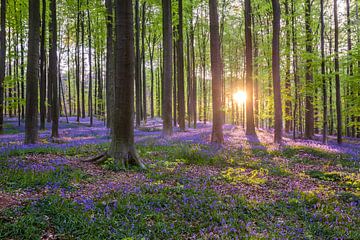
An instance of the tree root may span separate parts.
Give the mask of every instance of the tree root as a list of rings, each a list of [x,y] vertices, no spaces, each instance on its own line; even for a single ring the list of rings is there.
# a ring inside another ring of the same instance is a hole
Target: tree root
[[[103,153],[93,158],[88,159],[84,160],[81,161],[84,162],[95,162],[107,155],[107,152]]]
[[[121,150],[117,152],[109,151],[101,154],[93,158],[87,159],[88,160],[84,160],[81,162],[86,162],[96,164],[98,165],[103,163],[108,159],[112,157],[114,159],[114,163],[117,168],[125,170],[129,168],[129,166],[137,166],[141,168],[142,169],[146,169],[146,167],[143,161],[139,158],[137,153],[135,147],[131,146],[127,148],[121,148]]]

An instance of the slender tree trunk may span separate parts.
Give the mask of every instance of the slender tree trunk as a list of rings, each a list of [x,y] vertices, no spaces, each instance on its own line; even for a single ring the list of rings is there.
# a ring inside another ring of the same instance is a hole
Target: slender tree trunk
[[[256,128],[259,128],[259,66],[258,62],[259,54],[259,49],[258,42],[256,34],[255,34],[253,39],[254,39],[254,83],[254,96],[255,106],[254,110],[255,124]],[[255,18],[253,18],[253,22],[252,23],[255,28]]]
[[[341,96],[340,92],[341,90],[340,85],[339,64],[339,53],[338,46],[339,42],[338,35],[339,37],[338,21],[337,0],[334,0],[334,31],[335,44],[334,48],[335,58],[334,56],[335,78],[336,98],[336,103],[337,123],[337,140],[338,144],[342,144],[342,124],[341,105]]]
[[[272,0],[273,12],[273,31],[272,54],[272,68],[273,80],[274,102],[274,111],[275,115],[274,118],[275,122],[274,141],[276,143],[281,143],[282,139],[282,108],[281,95],[280,72],[280,51],[279,47],[280,27],[280,5],[278,0]]]
[[[84,41],[85,35],[85,25],[84,27],[85,16],[84,11],[81,11],[81,56],[82,68],[81,66],[82,71],[81,78],[82,76],[81,83],[81,115],[83,119],[86,117],[85,106],[85,39]]]
[[[80,58],[80,48],[79,44],[80,36],[80,0],[77,0],[77,14],[76,33],[76,54],[75,58],[76,64],[76,84],[77,104],[77,122],[81,121],[80,120],[81,111],[80,108]]]
[[[329,123],[329,134],[332,135],[334,134],[334,119],[333,100],[333,88],[332,69],[330,65],[329,70],[329,80],[328,78],[329,86],[329,112],[330,116]],[[332,56],[332,39],[331,34],[332,36],[331,30],[329,36],[329,56]]]
[[[50,4],[50,8],[51,12],[50,17],[51,20],[49,28],[49,37],[50,35],[49,42],[49,67],[48,78],[52,85],[52,100],[51,98],[52,111],[51,115],[52,119],[52,138],[59,138],[58,128],[59,116],[58,81],[57,76],[58,72],[57,45],[57,28],[56,5],[56,0],[51,0]]]
[[[217,0],[209,0],[210,20],[210,31],[211,61],[212,83],[213,109],[213,121],[212,134],[211,141],[222,144],[224,142],[222,126],[223,122],[222,113],[223,109],[221,89],[221,85],[222,67],[222,63],[220,49],[219,23],[218,17]]]
[[[112,105],[114,96],[113,93],[113,88],[114,68],[113,57],[114,59],[113,50],[113,11],[112,0],[106,0],[105,5],[106,3],[107,17],[107,21],[106,25],[107,29],[107,36],[106,40],[107,42],[106,47],[107,45],[106,66],[106,87],[107,109],[107,127],[109,128],[111,127],[112,115],[112,111],[113,107]]]
[[[154,52],[156,41],[156,35],[154,34],[153,38],[149,42],[149,52],[150,58],[151,76],[151,82],[150,99],[150,110],[151,118],[154,118]]]
[[[39,53],[40,31],[40,0],[29,0],[29,17],[28,50],[28,60],[26,78],[26,109],[25,132],[25,144],[32,144],[36,142],[38,137],[38,88],[39,76],[38,78],[39,70]]]
[[[136,47],[135,45],[136,50],[135,57],[136,55],[135,66],[135,81],[136,101],[136,127],[139,127],[141,123],[141,103],[142,105],[141,96],[141,70],[140,49],[140,27],[139,4],[139,0],[135,0],[135,27],[136,35],[135,39],[136,41]]]
[[[69,111],[69,115],[72,116],[72,106],[71,89],[71,80],[70,63],[70,29],[68,25],[67,27],[67,61],[67,78],[68,84],[67,82],[68,92],[68,97]]]
[[[41,39],[40,60],[40,77],[41,75],[40,82],[40,129],[44,130],[45,128],[46,114],[46,106],[45,102],[46,98],[46,52],[45,48],[46,30],[46,0],[42,0],[42,15],[41,30],[42,30],[41,35]]]
[[[246,102],[246,135],[256,135],[254,120],[253,99],[253,53],[252,44],[251,13],[251,5],[250,0],[245,0],[245,33],[246,51],[245,56],[246,54],[246,91],[247,95]]]
[[[192,23],[191,26],[191,31],[190,35],[191,47],[192,68],[192,78],[193,87],[192,85],[193,92],[193,96],[192,94],[193,99],[192,101],[193,107],[192,105],[193,113],[193,118],[194,128],[198,127],[197,126],[197,82],[196,71],[195,52],[195,36],[194,31],[195,33],[195,28]]]
[[[173,33],[174,37],[173,42],[173,80],[173,124],[175,128],[177,125],[177,115],[178,111],[177,98],[177,64],[176,53],[177,46],[176,37],[176,30],[174,26]]]
[[[354,74],[353,69],[353,65],[352,48],[351,25],[350,6],[350,0],[346,0],[347,23],[347,35],[348,59],[349,63],[348,70],[348,75],[352,78]],[[356,120],[354,116],[354,114],[352,114],[349,118],[350,122],[351,120],[352,126],[350,127],[349,125],[349,132],[351,137],[355,137],[356,133],[355,125],[354,125]],[[349,95],[353,97],[355,93],[352,87],[350,87],[350,90]],[[353,103],[349,103],[351,109],[356,108]],[[347,111],[345,112],[349,112],[351,111]]]
[[[145,51],[145,47],[146,27],[146,1],[143,2],[142,11],[142,56],[142,85],[143,83],[142,89],[142,93],[143,99],[142,97],[143,103],[143,118],[145,125],[147,121],[147,111],[146,84],[146,61],[145,56],[146,56]]]
[[[1,21],[0,26],[0,133],[4,132],[3,131],[3,127],[4,99],[4,86],[5,74],[6,46],[6,0],[1,0],[0,21]]]
[[[93,124],[93,112],[92,93],[92,46],[91,27],[91,23],[90,12],[89,8],[90,8],[89,4],[89,0],[87,0],[87,9],[88,27],[88,46],[89,44],[88,51],[89,70],[89,81],[88,100],[88,105],[89,109],[88,109],[90,120],[90,126],[94,125]]]
[[[291,59],[290,53],[291,51],[291,45],[290,34],[291,36],[290,24],[288,16],[289,16],[289,5],[288,0],[286,0],[285,3],[285,13],[286,19],[285,17],[286,31],[286,59],[285,86],[286,95],[285,104],[285,132],[288,133],[290,132],[292,125],[292,111],[291,92],[290,71]]]
[[[178,14],[179,20],[178,25],[177,54],[177,75],[178,89],[177,87],[178,92],[177,97],[178,95],[178,120],[180,131],[185,131],[185,103],[184,82],[184,60],[183,39],[183,7],[182,0],[178,0]]]
[[[186,50],[187,66],[186,64],[187,72],[187,91],[188,95],[187,100],[187,107],[188,121],[188,125],[189,129],[191,127],[192,113],[193,113],[192,106],[192,97],[193,93],[192,88],[192,79],[191,72],[192,74],[191,66],[192,66],[190,54],[190,47],[189,32],[187,32],[186,37],[186,43],[187,45]]]
[[[171,0],[162,0],[163,16],[163,90],[164,88],[163,95],[162,107],[163,129],[163,135],[168,136],[172,135],[172,91],[172,31],[172,15]]]
[[[306,71],[305,75],[306,79],[306,86],[305,109],[305,138],[312,139],[314,135],[314,115],[313,94],[313,90],[312,92],[313,84],[312,62],[311,55],[313,53],[312,46],[312,40],[311,17],[311,0],[306,0],[305,7],[305,17],[306,39],[306,51],[308,55],[306,58],[306,67],[305,71]]]
[[[328,129],[327,123],[328,119],[327,118],[327,89],[325,73],[326,69],[325,68],[325,57],[324,36],[325,32],[324,13],[324,0],[320,0],[320,8],[321,28],[321,68],[322,80],[323,100],[323,132],[322,139],[323,143],[327,144],[327,127]]]

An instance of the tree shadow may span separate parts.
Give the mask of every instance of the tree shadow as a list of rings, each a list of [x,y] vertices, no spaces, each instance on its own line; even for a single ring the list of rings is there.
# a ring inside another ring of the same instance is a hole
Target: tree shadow
[[[256,134],[254,135],[246,135],[246,138],[252,152],[263,151],[267,152],[267,150],[266,146],[261,143],[257,135]]]

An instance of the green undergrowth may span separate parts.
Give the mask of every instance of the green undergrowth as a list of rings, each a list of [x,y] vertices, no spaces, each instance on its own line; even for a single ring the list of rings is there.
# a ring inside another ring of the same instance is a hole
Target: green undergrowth
[[[220,196],[200,185],[190,187],[182,185],[171,187],[166,187],[161,184],[143,185],[138,192],[126,194],[113,194],[97,201],[86,199],[79,201],[66,200],[57,195],[51,196],[23,207],[5,210],[0,219],[0,239],[39,239],[47,231],[51,230],[61,239],[166,239],[173,238],[184,239],[188,238],[209,239],[217,236],[223,239],[231,239],[235,237],[255,239],[262,238],[274,238],[331,239],[336,238],[359,239],[360,235],[359,226],[359,211],[358,207],[345,204],[334,198],[324,202],[313,194],[305,193],[295,193],[290,199],[269,203],[256,203],[237,196]]]

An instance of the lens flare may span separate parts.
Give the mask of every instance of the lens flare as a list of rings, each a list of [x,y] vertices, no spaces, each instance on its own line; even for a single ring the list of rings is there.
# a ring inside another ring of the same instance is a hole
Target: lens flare
[[[239,91],[235,93],[234,92],[233,97],[237,104],[242,104],[246,102],[246,92],[242,91]]]

